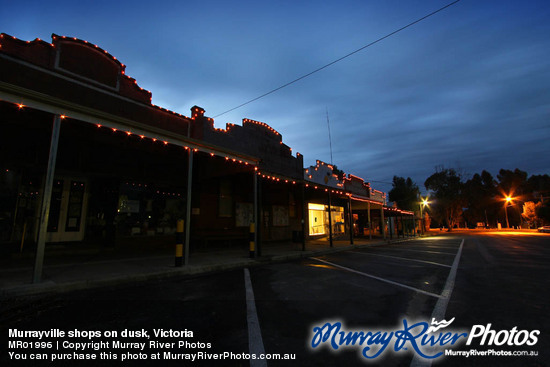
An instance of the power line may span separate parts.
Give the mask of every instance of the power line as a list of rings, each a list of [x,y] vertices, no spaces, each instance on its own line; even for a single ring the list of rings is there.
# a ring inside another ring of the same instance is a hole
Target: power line
[[[383,181],[379,181],[366,179],[367,182],[371,182],[380,183],[393,185],[393,183],[391,182]]]
[[[213,117],[215,118],[235,110],[260,99],[284,88],[293,84],[337,63],[359,52],[396,34],[428,18],[434,15],[459,2],[461,0],[457,0],[439,9],[420,18],[396,30],[372,42],[333,61],[295,79],[274,89],[228,110]]]

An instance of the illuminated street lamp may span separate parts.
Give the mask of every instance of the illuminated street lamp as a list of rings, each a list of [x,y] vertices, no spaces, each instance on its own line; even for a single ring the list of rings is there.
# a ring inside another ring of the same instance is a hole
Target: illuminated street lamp
[[[424,234],[424,224],[423,211],[423,207],[428,205],[429,203],[427,199],[428,198],[424,198],[420,197],[421,201],[419,206],[420,206],[421,226],[421,234]]]
[[[509,223],[507,211],[507,206],[511,203],[512,199],[510,196],[506,196],[505,199],[505,212],[507,228],[510,228]]]
[[[504,200],[505,200],[505,210],[507,225],[508,228],[511,228],[509,227],[507,211],[507,207],[510,206],[514,205],[513,201],[525,203],[523,204],[527,203],[517,197],[506,196]],[[521,226],[521,222],[520,220],[520,224]]]

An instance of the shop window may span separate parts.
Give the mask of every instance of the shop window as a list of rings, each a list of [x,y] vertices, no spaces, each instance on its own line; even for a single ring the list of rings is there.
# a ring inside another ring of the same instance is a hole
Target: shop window
[[[329,233],[329,229],[328,227],[329,223],[328,206],[321,204],[313,204],[308,204],[309,218],[309,235],[323,235]],[[344,208],[337,206],[331,206],[331,223],[333,235],[345,233],[344,212]]]
[[[330,208],[332,209],[331,210],[332,228],[333,234],[341,234],[345,233],[344,211],[343,207],[334,206]]]
[[[48,220],[47,231],[50,232],[57,232],[60,218],[62,197],[63,191],[63,180],[54,180],[52,188],[51,198],[50,203],[50,208]]]
[[[80,231],[80,227],[82,215],[83,203],[85,189],[85,185],[83,182],[73,181],[72,180],[70,189],[68,206],[67,211],[67,216],[65,230],[67,232],[76,232]]]
[[[316,204],[308,204],[309,218],[309,235],[321,235],[325,234],[325,223],[324,219],[325,207],[324,205]]]

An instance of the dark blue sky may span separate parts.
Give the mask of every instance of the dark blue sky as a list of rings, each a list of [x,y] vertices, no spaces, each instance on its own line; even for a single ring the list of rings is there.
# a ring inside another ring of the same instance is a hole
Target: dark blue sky
[[[240,124],[243,117],[266,122],[282,134],[284,142],[303,155],[306,167],[319,159],[330,163],[330,155],[326,114],[328,108],[332,137],[333,161],[339,168],[371,181],[374,187],[387,191],[394,175],[412,178],[423,189],[424,180],[439,166],[456,168],[468,176],[486,169],[495,175],[500,168],[525,170],[530,174],[550,173],[550,8],[548,1],[484,1],[462,0],[444,11],[301,81],[257,101],[215,119],[215,127],[224,127],[227,122]],[[153,103],[186,115],[194,104],[204,107],[208,116],[214,116],[308,73],[452,2],[439,0],[383,1],[165,1],[71,1],[50,2],[38,1],[7,2],[0,13],[0,31],[28,41],[38,37],[49,41],[51,33],[80,38],[99,45],[128,66],[125,72],[153,94]]]

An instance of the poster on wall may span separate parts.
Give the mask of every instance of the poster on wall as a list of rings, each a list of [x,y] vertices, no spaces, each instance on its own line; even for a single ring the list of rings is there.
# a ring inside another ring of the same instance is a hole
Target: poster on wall
[[[273,213],[273,225],[279,227],[284,226],[288,226],[289,224],[289,214],[288,207],[284,206],[281,206],[275,205],[272,207]]]
[[[250,225],[250,223],[254,222],[253,207],[253,203],[248,203],[238,202],[235,207],[236,213],[235,223],[236,227],[246,227]]]

